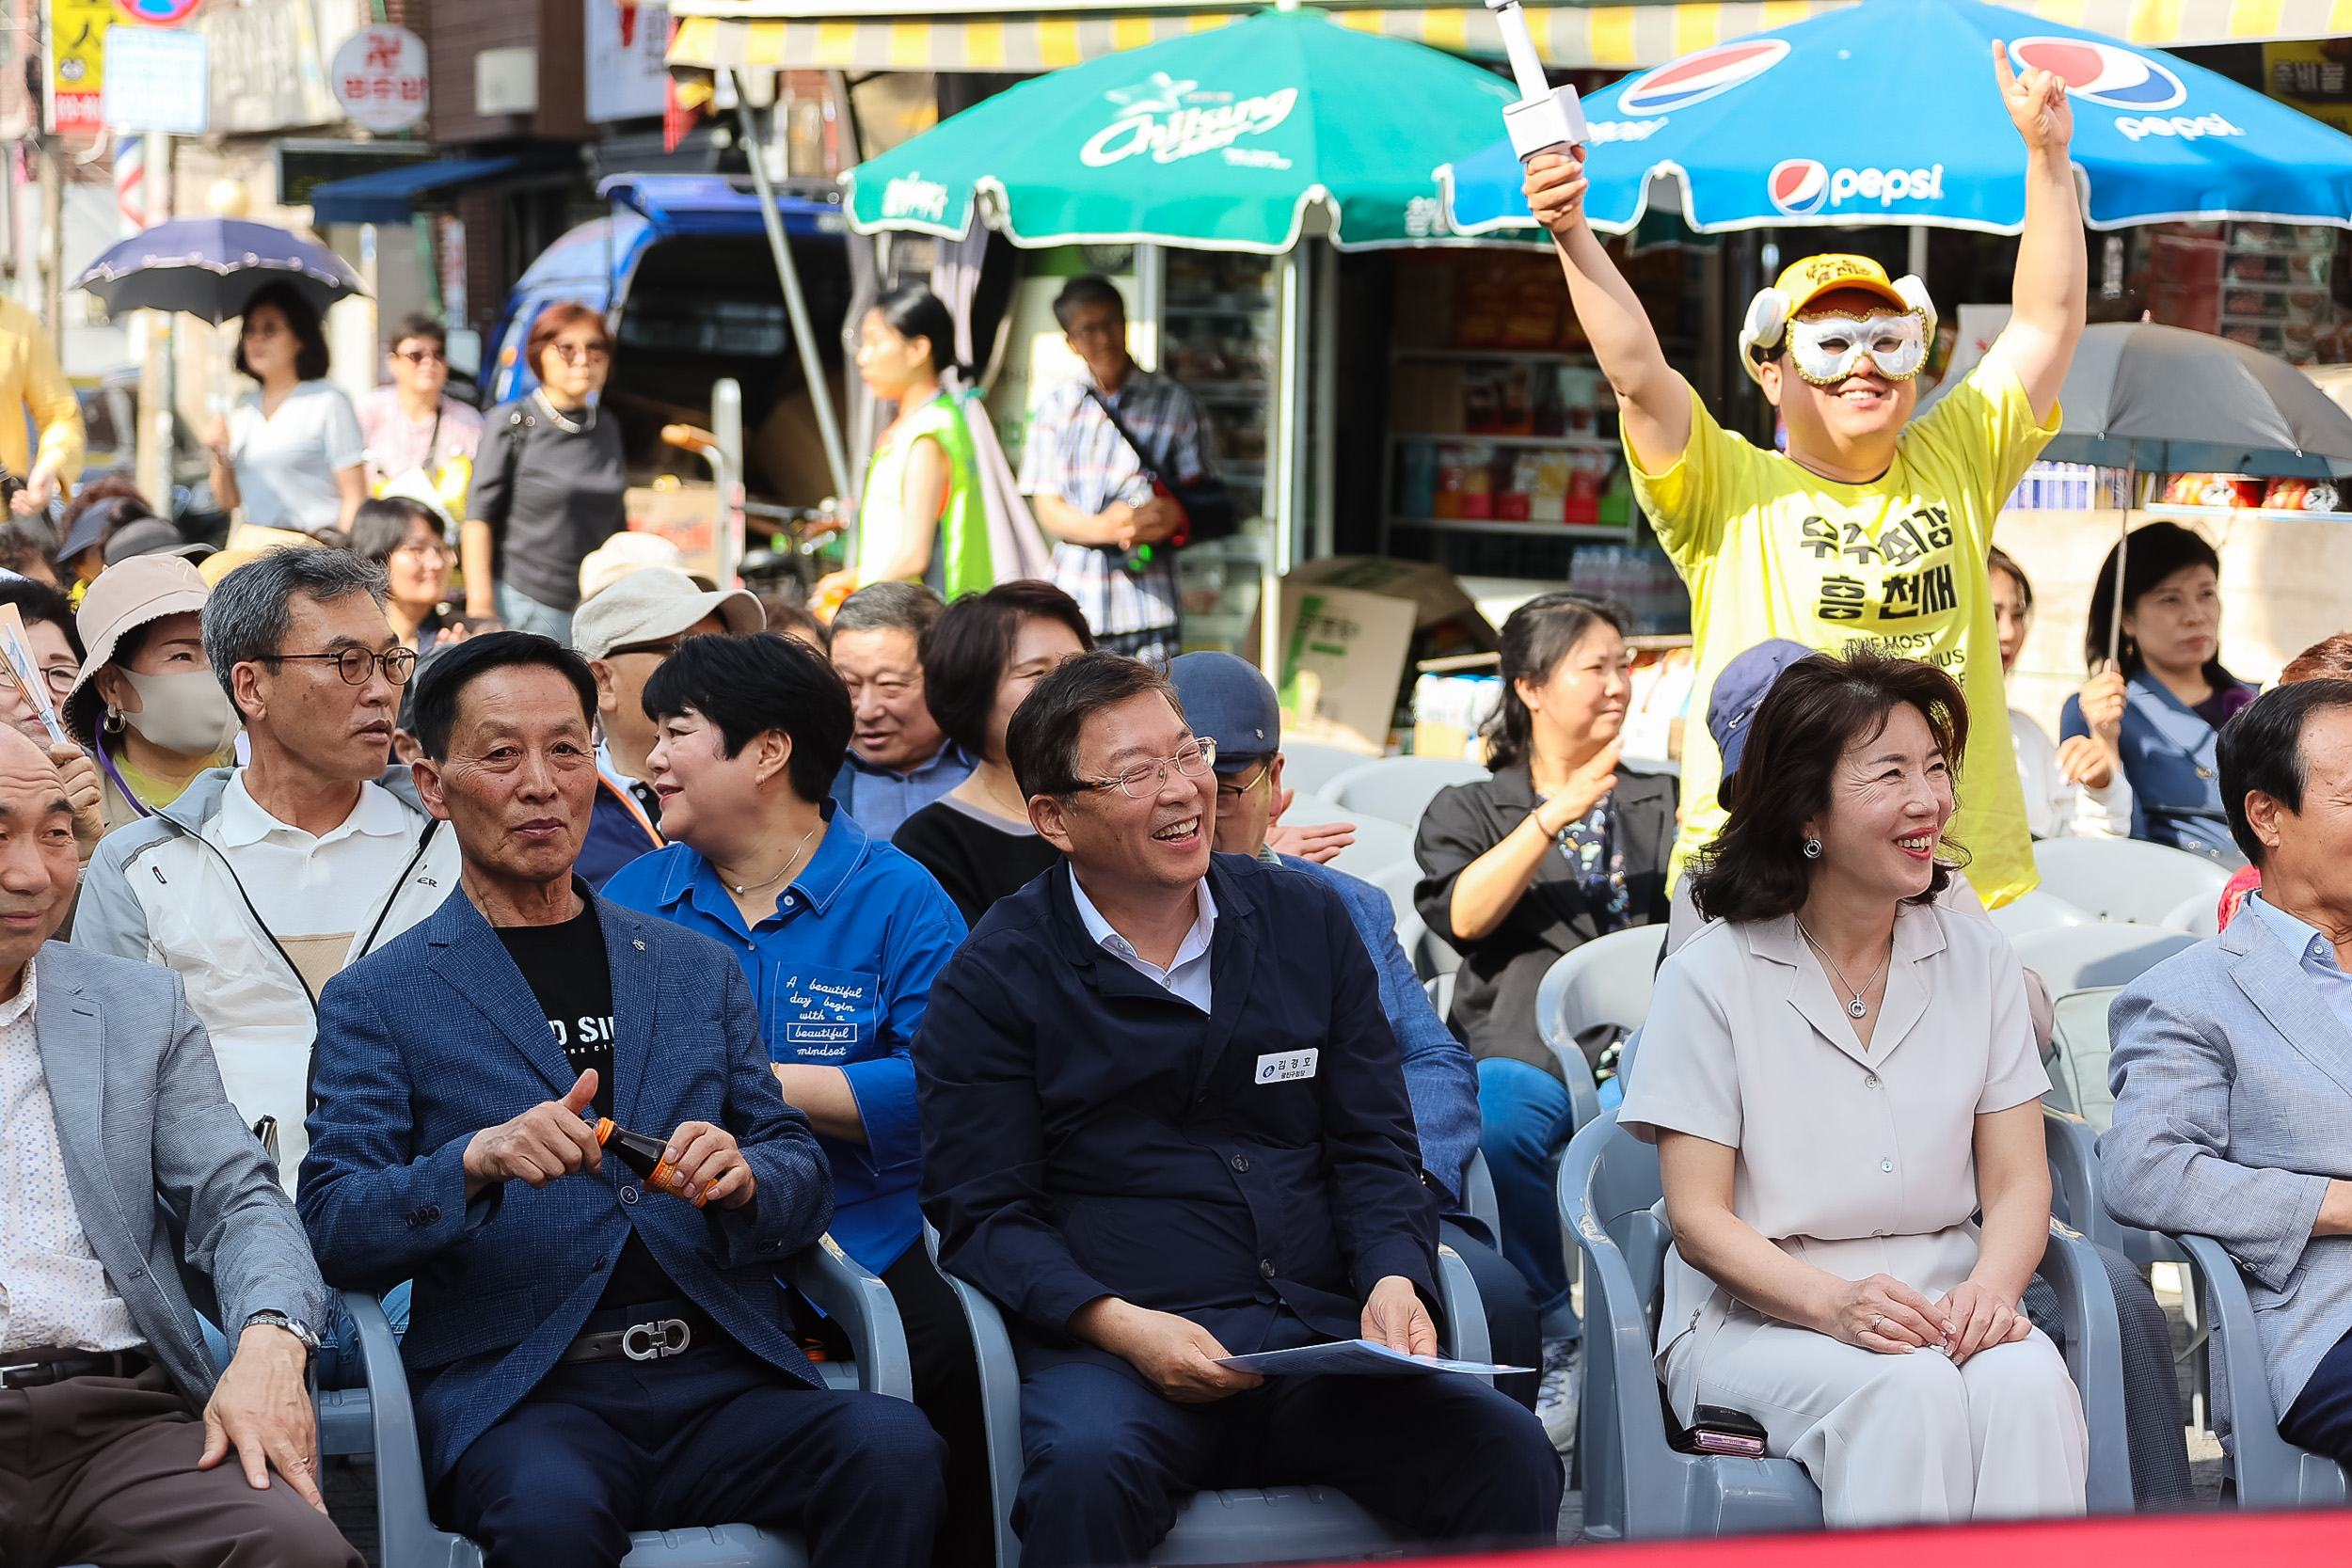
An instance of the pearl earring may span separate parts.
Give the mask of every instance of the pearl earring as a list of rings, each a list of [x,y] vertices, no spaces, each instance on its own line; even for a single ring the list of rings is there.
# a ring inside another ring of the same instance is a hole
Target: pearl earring
[[[1822,853],[1823,847],[1820,839],[1808,837],[1803,843],[1803,853],[1807,860],[1819,860]]]

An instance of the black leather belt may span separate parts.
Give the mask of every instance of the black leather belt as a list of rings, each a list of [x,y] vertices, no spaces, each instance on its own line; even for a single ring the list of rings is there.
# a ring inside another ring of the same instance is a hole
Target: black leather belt
[[[0,1352],[0,1388],[13,1389],[50,1386],[78,1376],[136,1377],[153,1362],[141,1351],[99,1352],[63,1347],[35,1347],[19,1351]]]
[[[584,1333],[577,1337],[559,1358],[559,1363],[590,1363],[627,1360],[642,1362],[657,1361],[685,1354],[698,1339],[707,1345],[718,1342],[723,1335],[713,1321],[697,1309],[689,1309],[630,1324],[621,1330]]]

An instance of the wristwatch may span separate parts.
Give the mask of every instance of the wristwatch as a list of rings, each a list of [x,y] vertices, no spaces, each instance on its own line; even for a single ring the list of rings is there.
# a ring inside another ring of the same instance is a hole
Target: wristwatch
[[[314,1360],[322,1348],[322,1343],[318,1336],[307,1326],[283,1312],[273,1309],[264,1309],[249,1314],[243,1324],[245,1328],[260,1325],[277,1326],[290,1333],[301,1342],[306,1351],[306,1361]]]

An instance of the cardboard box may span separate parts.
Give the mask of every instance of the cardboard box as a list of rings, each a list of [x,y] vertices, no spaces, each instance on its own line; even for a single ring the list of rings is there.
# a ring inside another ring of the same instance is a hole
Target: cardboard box
[[[1494,649],[1500,641],[1469,596],[1443,567],[1380,557],[1330,557],[1302,563],[1285,576],[1281,587],[1282,661],[1278,679],[1287,737],[1342,746],[1374,757],[1385,752],[1411,661],[1438,653]],[[1254,617],[1245,646],[1255,651],[1260,638]]]

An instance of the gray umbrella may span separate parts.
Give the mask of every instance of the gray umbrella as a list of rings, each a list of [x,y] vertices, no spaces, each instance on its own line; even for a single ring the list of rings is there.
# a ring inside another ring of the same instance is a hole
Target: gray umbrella
[[[2083,333],[2060,395],[2064,413],[2060,434],[2042,454],[2046,459],[2163,472],[2213,471],[2306,477],[2352,476],[2352,419],[2296,368],[2274,356],[2217,336],[2149,323],[2093,325]]]

